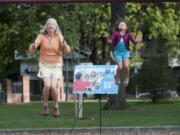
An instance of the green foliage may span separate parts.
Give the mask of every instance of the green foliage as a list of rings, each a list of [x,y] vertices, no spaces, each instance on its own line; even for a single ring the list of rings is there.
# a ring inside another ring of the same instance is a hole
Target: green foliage
[[[162,41],[165,49],[168,53],[170,55],[177,55],[178,53],[179,44],[180,40],[178,36],[180,32],[180,25],[178,16],[180,15],[176,11],[175,7],[178,6],[176,3],[162,3],[158,4],[151,4],[147,6],[147,8],[146,13],[142,16],[144,16],[144,27],[142,27],[142,31],[146,40],[151,40],[158,39]]]
[[[180,23],[179,19],[180,13],[178,6],[179,6],[179,3],[154,3],[142,4],[136,3],[138,4],[133,3],[130,3],[126,4],[127,13],[126,20],[130,25],[131,27],[131,31],[135,34],[134,32],[138,29],[142,32],[143,36],[143,41],[145,42],[150,41],[156,39],[160,40],[163,42],[163,46],[165,46],[165,48],[169,55],[173,55],[175,56],[179,54],[179,52],[177,48],[180,48],[180,40],[179,36],[180,32]]]
[[[48,18],[51,17],[55,18],[58,22],[61,30],[72,50],[80,50],[81,54],[86,54],[87,52],[91,52],[90,60],[96,65],[101,57],[106,63],[109,59],[109,46],[105,44],[105,40],[109,35],[109,27],[108,22],[110,22],[111,15],[110,3],[107,10],[104,4],[100,3],[69,3],[66,8],[66,16],[64,16],[64,4],[51,4],[47,3],[45,4],[33,4],[29,5],[25,4],[0,4],[0,15],[1,19],[0,26],[0,54],[1,52],[0,61],[0,70],[1,72],[5,71],[7,66],[14,61],[14,50],[18,50],[20,54],[25,56],[28,49],[30,43],[34,41],[33,37],[35,38],[39,33],[39,31],[43,26]],[[180,47],[180,40],[179,36],[180,26],[180,16],[179,3],[148,3],[147,5],[143,5],[140,3],[126,3],[126,20],[129,24],[132,33],[135,37],[137,29],[139,29],[138,35],[143,35],[143,40],[145,43],[152,40],[157,39],[162,41],[163,47],[162,49],[169,55],[179,55],[178,49],[176,49]],[[137,61],[142,61],[141,57],[137,54],[143,45],[144,44],[138,44],[136,48],[136,54],[131,61],[132,64]],[[28,20],[28,8],[31,19],[32,29],[30,28]]]
[[[154,41],[150,43],[151,45],[150,49],[149,47],[148,57],[144,61],[140,70],[139,71],[138,75],[136,77],[136,83],[138,84],[139,92],[149,92],[150,94],[150,98],[151,98],[153,103],[158,103],[166,101],[168,101],[170,95],[168,95],[167,90],[174,90],[176,87],[176,78],[173,77],[172,74],[169,69],[168,58],[168,56],[164,54],[163,54],[159,51],[158,51],[160,44],[158,44],[158,41]]]
[[[172,73],[169,70],[168,57],[178,57],[180,52],[180,37],[179,39],[180,31],[180,20],[179,22],[180,16],[179,3],[146,3],[148,4],[140,3],[127,3],[126,6],[127,12],[126,21],[130,23],[131,28],[131,32],[135,35],[137,30],[143,35],[143,44],[138,44],[136,48],[135,47],[136,53],[135,57],[131,60],[132,64],[138,61],[142,61],[143,64],[139,72],[137,77],[137,81],[139,88],[140,92],[145,92],[147,91],[151,93],[151,98],[153,102],[159,102],[163,98],[167,97],[166,93],[167,89],[175,89],[176,85],[176,79],[172,77]],[[138,37],[139,33],[137,36]]]
[[[19,49],[19,50],[23,49],[22,43],[25,42],[21,39],[24,39],[24,35],[20,33],[22,33],[22,31],[26,31],[22,29],[24,24],[26,20],[24,16],[23,17],[24,12],[21,12],[17,5],[0,5],[0,14],[1,18],[0,29],[1,33],[0,40],[0,55],[1,53],[0,60],[0,70],[3,71],[5,70],[7,65],[13,61],[14,57],[14,51],[15,49]],[[20,18],[17,20],[19,14],[21,14],[21,20]],[[16,11],[18,12],[13,12]]]
[[[24,4],[14,4],[6,5],[0,4],[0,14],[1,18],[0,27],[0,54],[1,52],[0,61],[0,70],[1,72],[5,71],[6,67],[14,60],[14,51],[17,50],[21,55],[25,56],[29,46],[35,39],[39,33],[40,30],[43,26],[48,18],[52,17],[56,19],[65,38],[70,46],[71,46],[72,50],[76,50],[80,49],[81,53],[85,53],[88,51],[93,52],[92,55],[94,55],[93,48],[97,48],[100,52],[96,57],[100,56],[102,51],[101,51],[103,47],[102,42],[105,42],[105,38],[108,37],[108,31],[106,10],[103,4],[96,4],[90,3],[78,4],[70,3],[66,6],[63,4],[49,4],[31,4],[30,5]],[[32,29],[29,23],[29,16],[31,20]],[[93,59],[94,62],[99,60],[97,59]],[[27,15],[29,11],[30,16]],[[110,13],[110,8],[108,10]]]

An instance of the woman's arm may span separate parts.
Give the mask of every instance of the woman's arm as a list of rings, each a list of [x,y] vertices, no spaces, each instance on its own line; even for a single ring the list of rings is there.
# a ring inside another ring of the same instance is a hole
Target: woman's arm
[[[65,40],[63,46],[63,52],[64,50],[65,54],[70,54],[71,50],[70,47],[66,42]]]
[[[139,38],[135,39],[134,38],[129,32],[129,38],[133,43],[134,44],[138,44],[136,43],[142,42],[142,37],[137,37]]]
[[[114,33],[108,38],[107,39],[107,43],[111,44],[114,39],[115,39],[116,33]]]
[[[64,38],[62,34],[60,34],[58,35],[59,39],[59,42],[65,54],[70,54],[71,50],[69,45],[67,43],[65,39],[64,41]]]
[[[29,51],[32,53],[34,53],[38,47],[41,43],[41,35],[39,35],[36,39],[34,43],[32,43],[29,47]]]
[[[129,32],[129,38],[132,42],[133,44],[137,44],[137,42],[131,34]]]
[[[32,43],[29,47],[29,52],[34,53],[36,50],[37,49],[34,43]]]

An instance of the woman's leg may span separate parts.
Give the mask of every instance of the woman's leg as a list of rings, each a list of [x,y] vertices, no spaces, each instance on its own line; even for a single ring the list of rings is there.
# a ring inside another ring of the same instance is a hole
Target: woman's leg
[[[44,106],[48,106],[48,101],[50,94],[50,89],[51,83],[50,85],[51,81],[50,78],[43,78],[44,86],[43,91],[44,105]]]
[[[122,61],[119,61],[117,64],[116,76],[116,80],[119,80],[119,76],[121,71],[122,71]]]
[[[129,58],[128,58],[123,61],[123,65],[125,70],[125,80],[123,81],[127,82],[127,86],[128,85],[129,79]],[[125,83],[125,85],[126,85],[126,84]]]
[[[52,95],[54,102],[53,111],[53,115],[54,117],[58,117],[59,115],[58,99],[58,79],[56,78],[52,78],[51,81],[51,89]]]
[[[56,78],[52,78],[51,81],[51,92],[54,103],[54,107],[58,108],[58,79]]]
[[[49,114],[49,110],[48,101],[50,93],[50,79],[48,78],[43,78],[44,84],[43,93],[44,101],[43,114],[45,116],[47,116]]]

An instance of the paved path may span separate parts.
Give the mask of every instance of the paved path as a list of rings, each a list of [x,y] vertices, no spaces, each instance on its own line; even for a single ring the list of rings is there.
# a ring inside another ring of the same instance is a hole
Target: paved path
[[[164,127],[111,127],[102,127],[101,130],[101,135],[180,135],[180,126],[175,126],[177,127],[171,126],[168,126]],[[9,130],[0,130],[0,135],[100,135],[100,129],[99,127],[96,127],[92,128],[78,128],[72,129],[68,128],[50,129],[27,129]]]

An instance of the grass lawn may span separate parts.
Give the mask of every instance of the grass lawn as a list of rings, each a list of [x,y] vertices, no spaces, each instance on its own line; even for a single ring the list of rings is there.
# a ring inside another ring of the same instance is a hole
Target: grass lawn
[[[42,102],[33,102],[29,103],[13,105],[0,104],[0,129],[22,129],[53,128],[72,128],[74,122],[76,127],[99,127],[99,102],[84,102],[83,107],[83,117],[95,118],[93,120],[76,120],[74,112],[74,103],[70,102],[59,103],[61,113],[60,117],[56,118],[52,117],[52,110],[53,102],[50,103],[50,115],[46,117],[41,115],[42,111]],[[109,111],[102,111],[102,126],[106,127],[117,126],[180,126],[180,99],[175,99],[169,104],[152,104],[147,101],[142,101],[132,100],[127,102],[133,107],[141,108],[138,110],[133,110],[113,111],[107,112]],[[102,102],[102,107],[106,102]],[[112,121],[112,126],[111,124]]]

